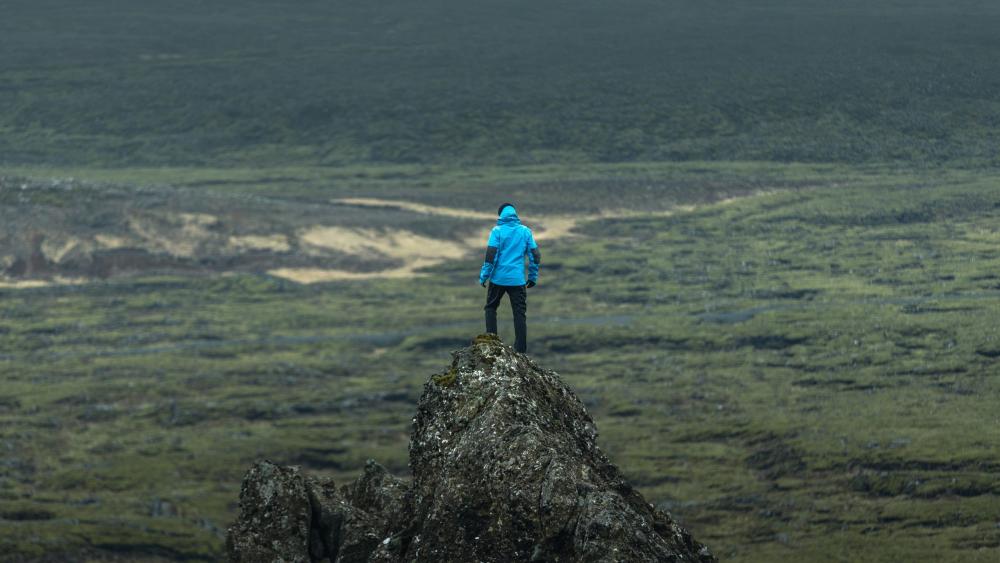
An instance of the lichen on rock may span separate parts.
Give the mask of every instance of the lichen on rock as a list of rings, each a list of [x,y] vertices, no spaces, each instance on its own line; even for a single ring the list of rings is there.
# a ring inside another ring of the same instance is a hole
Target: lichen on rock
[[[596,445],[597,428],[581,402],[555,372],[540,368],[529,357],[515,352],[493,335],[483,335],[466,348],[454,353],[446,385],[433,376],[425,385],[412,430],[409,452],[412,483],[404,483],[371,461],[358,481],[338,490],[330,483],[302,477],[296,469],[257,463],[249,472],[241,492],[241,515],[228,534],[227,548],[231,561],[380,561],[384,562],[549,561],[714,561],[712,554],[666,514],[644,501]]]

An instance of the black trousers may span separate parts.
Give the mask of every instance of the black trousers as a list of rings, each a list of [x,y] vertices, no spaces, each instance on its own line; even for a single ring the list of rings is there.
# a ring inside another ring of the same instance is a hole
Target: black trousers
[[[526,303],[527,291],[525,286],[506,286],[489,283],[485,308],[486,333],[497,334],[497,309],[504,294],[508,295],[511,303],[515,333],[515,350],[522,353],[526,352]]]

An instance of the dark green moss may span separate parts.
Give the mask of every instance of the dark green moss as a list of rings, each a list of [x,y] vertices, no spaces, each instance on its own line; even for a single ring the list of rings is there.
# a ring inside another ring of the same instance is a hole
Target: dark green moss
[[[433,376],[432,381],[437,385],[443,387],[450,387],[454,385],[458,377],[458,371],[453,367],[447,372],[443,374]]]

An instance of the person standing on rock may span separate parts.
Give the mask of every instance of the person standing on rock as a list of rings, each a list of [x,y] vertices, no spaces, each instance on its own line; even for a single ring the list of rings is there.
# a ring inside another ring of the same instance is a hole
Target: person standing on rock
[[[484,288],[489,281],[485,311],[486,333],[498,334],[496,312],[504,293],[509,296],[512,308],[515,333],[515,350],[522,353],[526,352],[527,327],[526,322],[527,289],[536,286],[540,261],[540,252],[530,229],[522,224],[512,203],[504,203],[498,209],[497,226],[492,229],[487,246],[484,263],[481,269],[479,281]],[[526,255],[528,259],[528,273],[526,282],[524,260]]]

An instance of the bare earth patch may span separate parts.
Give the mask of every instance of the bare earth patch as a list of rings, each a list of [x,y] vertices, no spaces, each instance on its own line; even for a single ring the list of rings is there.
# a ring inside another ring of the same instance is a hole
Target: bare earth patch
[[[98,234],[94,236],[94,240],[101,249],[108,249],[108,250],[128,247],[130,244],[128,240],[124,237],[114,235],[102,234]]]
[[[215,235],[209,229],[219,221],[215,216],[199,213],[178,213],[176,214],[133,216],[128,219],[128,224],[131,231],[146,242],[148,247],[181,258],[191,258],[195,256],[199,247]]]
[[[46,239],[41,244],[41,250],[44,256],[50,261],[54,263],[60,263],[75,250],[81,247],[89,249],[90,244],[76,237],[68,237],[61,240],[54,240]]]
[[[318,226],[299,232],[299,242],[315,247],[332,249],[351,254],[361,255],[373,253],[389,257],[410,260],[425,258],[438,258],[449,259],[462,257],[466,249],[463,245],[455,242],[423,236],[411,231],[399,229],[360,229],[331,226]]]
[[[39,279],[15,280],[4,278],[0,278],[0,288],[7,289],[24,289],[56,286],[65,285],[79,285],[89,283],[91,280],[84,278],[66,278],[57,276],[51,279]]]
[[[15,276],[0,277],[0,287],[15,288],[86,283],[72,264],[87,263],[88,257],[102,251],[131,249],[152,257],[163,256],[194,264],[208,255],[232,260],[249,253],[273,253],[276,259],[269,264],[269,274],[305,284],[344,280],[360,280],[378,278],[405,278],[426,275],[425,269],[447,262],[481,254],[496,219],[495,213],[407,201],[370,198],[332,199],[333,204],[366,208],[389,208],[439,218],[474,220],[481,223],[481,227],[456,236],[438,238],[401,228],[377,227],[350,227],[318,224],[290,232],[268,232],[237,235],[220,217],[211,214],[152,211],[134,211],[125,216],[124,231],[74,236],[55,233],[37,243],[36,253],[49,267],[36,272],[42,279],[19,279]],[[539,242],[585,236],[575,230],[581,224],[598,219],[668,217],[676,213],[696,210],[695,206],[678,206],[668,211],[609,210],[583,215],[528,215],[526,222]],[[358,271],[348,264],[354,259],[369,262],[383,262],[382,268],[371,271]],[[0,275],[13,267],[16,256],[5,256],[0,261]],[[347,263],[337,262],[338,268],[323,267],[335,255],[352,257]],[[726,204],[741,198],[732,198],[715,203]]]
[[[428,237],[404,229],[357,229],[332,226],[319,226],[301,231],[297,237],[308,253],[311,246],[315,253],[325,249],[330,249],[364,258],[376,256],[403,260],[404,266],[373,272],[356,272],[344,270],[313,268],[281,268],[268,271],[272,275],[302,283],[315,283],[339,280],[382,278],[401,278],[419,275],[419,270],[439,264],[445,261],[460,258],[470,250],[469,244]]]
[[[274,234],[270,235],[255,235],[235,236],[229,237],[228,246],[236,252],[257,251],[288,252],[291,248],[288,237],[282,234]]]
[[[300,242],[318,249],[330,249],[363,257],[372,254],[403,260],[405,266],[372,272],[356,272],[345,270],[314,268],[282,268],[270,270],[269,274],[305,284],[331,281],[382,278],[403,278],[423,275],[421,270],[451,259],[458,259],[471,253],[483,251],[496,214],[405,201],[370,198],[343,198],[332,201],[338,204],[362,207],[392,208],[435,216],[482,220],[486,223],[481,232],[474,233],[458,241],[431,238],[408,231],[396,229],[355,229],[333,226],[319,226],[301,231],[298,235]],[[577,226],[588,221],[609,218],[644,217],[668,217],[679,211],[694,211],[694,205],[668,211],[644,212],[629,210],[611,210],[589,215],[534,215],[529,222],[537,241],[546,241],[580,235],[573,231]]]

